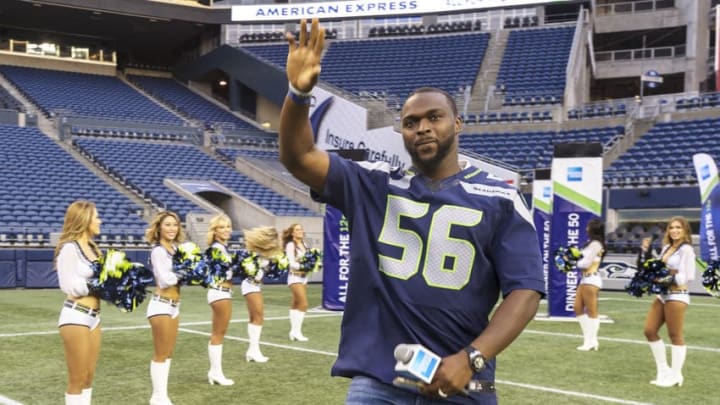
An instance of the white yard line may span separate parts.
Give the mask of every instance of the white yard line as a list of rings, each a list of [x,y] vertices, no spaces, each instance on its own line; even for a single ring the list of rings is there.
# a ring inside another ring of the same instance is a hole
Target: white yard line
[[[527,329],[522,332],[525,333],[550,336],[556,337],[582,338],[582,335],[569,333],[551,332]],[[598,339],[602,341],[614,342],[621,343],[629,343],[643,345],[647,345],[647,341],[643,340],[638,340],[619,338],[605,337],[599,336]],[[715,352],[720,353],[720,348],[687,345],[688,350],[693,350]]]
[[[0,395],[0,405],[24,405],[21,403],[6,397],[2,395]]]
[[[58,334],[58,330],[51,330],[47,331],[25,332],[0,334],[0,338],[7,337],[19,337],[37,335],[51,335]],[[148,329],[150,328],[149,324],[147,325],[124,326],[110,327],[102,326],[102,331],[118,331],[144,329]],[[308,313],[305,318],[307,319],[312,318],[337,317],[342,315],[342,313]],[[199,321],[195,322],[181,322],[179,326],[189,326],[210,325],[213,321]],[[265,317],[265,321],[282,320],[288,320],[289,316],[280,316],[276,317]],[[233,323],[247,323],[248,319],[244,318],[239,319],[234,319],[229,322]]]
[[[296,346],[264,342],[261,341],[260,343],[265,346],[274,347],[285,349],[324,355],[336,357],[338,353],[317,350],[304,348]],[[211,334],[206,332],[198,331],[185,328],[179,328],[179,330],[188,333],[196,334],[210,337]],[[246,342],[250,340],[248,339],[229,335],[225,335],[224,339]]]
[[[606,298],[600,297],[598,301],[611,301],[628,302],[641,303],[646,305],[650,305],[650,301],[638,299],[626,298]],[[718,304],[708,303],[699,303],[693,300],[693,296],[691,296],[690,307],[696,306],[703,307],[720,307],[720,300],[717,300]]]
[[[652,405],[651,403],[647,403],[627,400],[611,397],[603,396],[572,391],[564,390],[541,386],[502,380],[496,380],[496,383],[525,388],[533,390],[556,393],[567,396],[571,396],[583,398],[594,399],[607,402],[632,405]]]

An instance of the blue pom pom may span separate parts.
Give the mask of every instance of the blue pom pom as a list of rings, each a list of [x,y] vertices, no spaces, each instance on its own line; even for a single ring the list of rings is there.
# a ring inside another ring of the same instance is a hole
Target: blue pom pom
[[[717,298],[720,298],[720,260],[714,260],[709,263],[704,271],[702,276],[703,278],[702,283],[707,292],[711,295]]]
[[[668,283],[672,278],[669,270],[664,262],[659,259],[650,259],[643,263],[641,268],[637,270],[630,282],[624,288],[629,294],[639,298],[646,294],[667,294]]]

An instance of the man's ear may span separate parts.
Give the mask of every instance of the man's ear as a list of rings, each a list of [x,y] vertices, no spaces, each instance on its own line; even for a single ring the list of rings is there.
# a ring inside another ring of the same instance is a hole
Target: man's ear
[[[463,127],[463,120],[461,116],[459,115],[458,114],[455,118],[455,131],[456,133],[460,133]]]

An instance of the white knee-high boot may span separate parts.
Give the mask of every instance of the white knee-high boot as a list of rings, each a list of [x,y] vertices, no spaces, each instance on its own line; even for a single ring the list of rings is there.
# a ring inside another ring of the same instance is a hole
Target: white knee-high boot
[[[150,372],[151,370],[151,379],[153,391],[150,401],[150,405],[172,405],[172,403],[168,397],[167,392],[168,379],[171,362],[168,358],[164,363],[151,361]]]
[[[289,311],[289,316],[291,325],[291,329],[289,335],[291,341],[295,340],[302,341],[308,341],[308,338],[302,334],[302,326],[305,314],[305,312],[297,310],[291,309]]]
[[[589,317],[585,314],[583,314],[576,317],[580,325],[583,336],[583,344],[577,347],[577,350],[585,351],[589,351],[592,347],[590,339],[591,325],[590,326],[591,321]]]
[[[670,372],[665,374],[664,378],[658,381],[657,385],[663,387],[670,387],[675,385],[682,386],[684,379],[682,375],[682,368],[683,368],[686,356],[687,346],[685,345],[671,345],[671,367]]]
[[[591,345],[596,352],[599,348],[599,342],[598,338],[600,323],[600,318],[589,318],[590,331],[589,332],[589,340]]]
[[[65,405],[83,405],[83,401],[82,394],[71,394],[65,393]]]
[[[83,389],[81,394],[82,396],[82,404],[85,405],[91,405],[92,392],[92,388],[85,388],[87,389]]]
[[[652,342],[648,342],[655,361],[656,367],[656,378],[649,383],[656,384],[663,379],[665,375],[669,373],[669,367],[667,361],[666,350],[665,345],[662,339]]]
[[[246,361],[264,362],[268,362],[268,357],[264,356],[261,352],[259,343],[262,329],[262,326],[248,323],[247,329],[249,338],[249,347],[246,353]]]
[[[210,363],[210,369],[208,373],[208,381],[211,386],[216,383],[220,385],[234,385],[234,380],[225,378],[222,368],[222,353],[223,345],[214,345],[208,344],[208,351]]]

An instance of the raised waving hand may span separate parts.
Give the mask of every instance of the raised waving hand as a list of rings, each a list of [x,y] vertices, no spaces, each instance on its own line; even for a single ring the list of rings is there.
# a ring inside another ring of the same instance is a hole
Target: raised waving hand
[[[307,28],[307,22],[304,18],[300,24],[300,33],[297,41],[292,33],[286,33],[286,37],[289,47],[286,69],[288,79],[291,86],[300,93],[309,93],[316,84],[318,80],[321,69],[321,58],[324,47],[325,35],[325,29],[320,27],[318,19],[313,19],[311,23],[311,29],[308,37]]]

